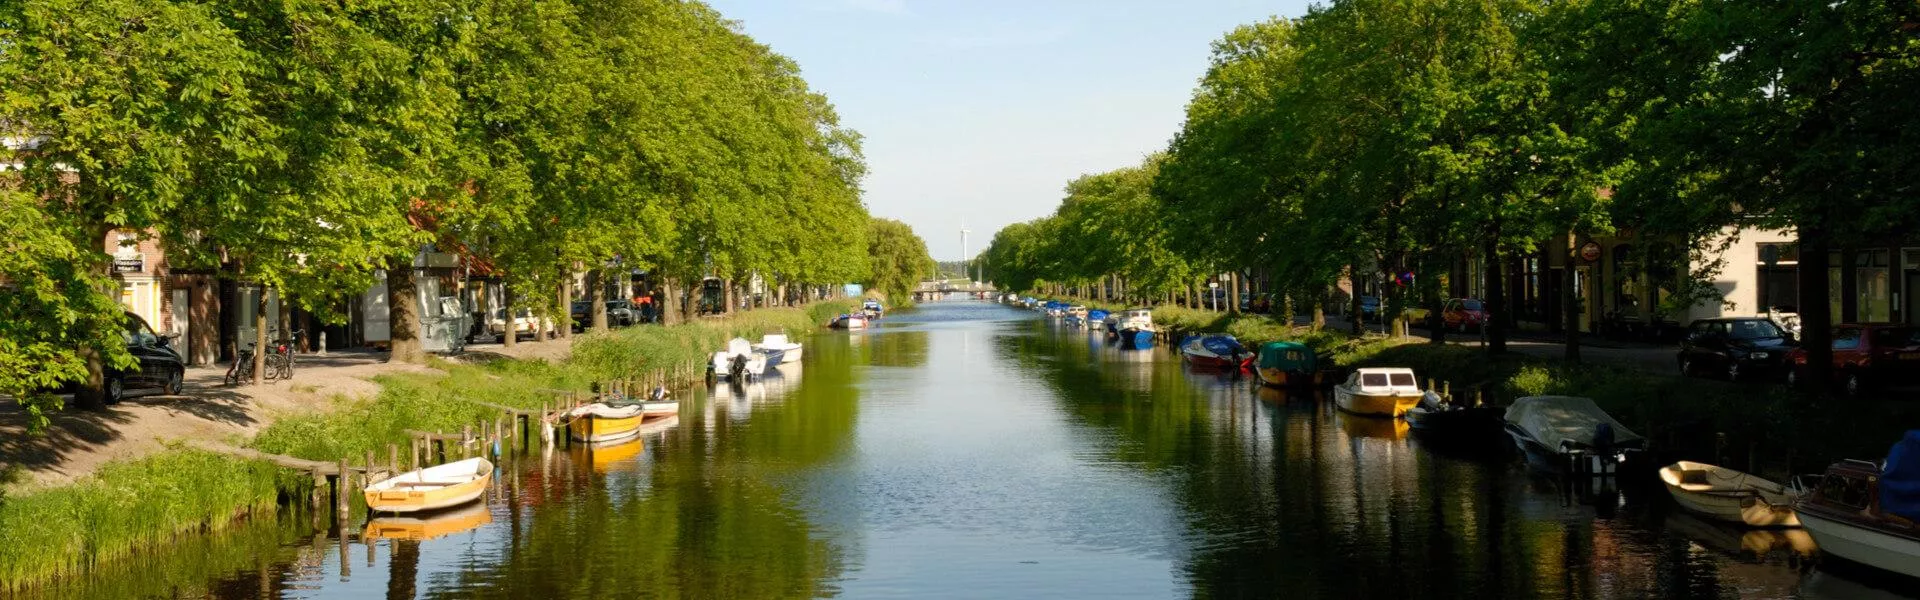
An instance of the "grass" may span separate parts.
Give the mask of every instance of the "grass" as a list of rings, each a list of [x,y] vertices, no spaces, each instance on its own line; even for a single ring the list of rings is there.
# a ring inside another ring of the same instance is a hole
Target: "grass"
[[[407,446],[409,430],[459,431],[463,426],[495,418],[499,413],[479,402],[534,409],[554,397],[546,389],[584,390],[591,381],[642,377],[668,366],[698,363],[732,337],[783,331],[798,338],[816,331],[829,317],[850,310],[850,302],[818,302],[803,308],[765,309],[669,327],[636,327],[577,338],[570,360],[563,362],[501,360],[474,365],[435,360],[439,373],[380,375],[381,391],[373,398],[337,399],[334,411],[281,417],[248,444],[262,451],[317,460],[357,459],[370,452],[385,461],[388,445]],[[143,458],[106,464],[94,476],[74,484],[0,499],[0,590],[14,589],[91,571],[95,565],[165,543],[181,535],[225,528],[244,515],[275,513],[281,497],[304,498],[309,479],[269,465],[196,450],[172,449]]]
[[[240,515],[274,513],[283,487],[299,485],[270,464],[241,460],[197,450],[173,449],[139,459],[106,464],[92,476],[74,484],[4,499],[0,504],[0,590],[13,589],[86,572],[96,564],[130,555],[143,548],[168,542],[179,536],[226,528]]]

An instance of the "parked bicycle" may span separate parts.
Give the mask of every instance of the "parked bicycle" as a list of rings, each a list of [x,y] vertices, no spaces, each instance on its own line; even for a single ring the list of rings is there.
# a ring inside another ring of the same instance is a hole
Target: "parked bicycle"
[[[244,381],[251,382],[253,375],[253,357],[255,344],[249,343],[245,348],[236,352],[235,358],[225,376],[224,382],[228,385],[236,385]]]
[[[269,381],[283,379],[291,379],[294,360],[293,356],[295,345],[299,337],[304,335],[304,330],[295,330],[284,336],[277,336],[264,360],[265,364],[261,374],[263,379]],[[238,351],[236,358],[226,374],[225,380],[228,385],[234,385],[244,382],[251,382],[253,378],[253,363],[257,345],[249,342],[245,349]]]

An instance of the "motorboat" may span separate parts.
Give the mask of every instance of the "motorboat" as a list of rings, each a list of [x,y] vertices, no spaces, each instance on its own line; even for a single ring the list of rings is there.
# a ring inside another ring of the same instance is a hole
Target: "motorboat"
[[[864,329],[868,324],[868,318],[862,313],[840,314],[829,322],[828,327],[836,329]]]
[[[1532,463],[1548,469],[1584,470],[1596,474],[1611,474],[1628,452],[1643,450],[1647,440],[1617,421],[1588,398],[1567,396],[1531,396],[1518,399],[1504,413],[1504,426],[1517,448],[1526,454]]]
[[[1431,390],[1424,393],[1420,403],[1402,415],[1412,428],[1426,435],[1459,439],[1463,441],[1482,439],[1500,439],[1503,430],[1501,409],[1487,406],[1469,406],[1451,402]]]
[[[381,513],[405,513],[437,510],[456,506],[477,500],[487,489],[491,481],[494,465],[486,459],[478,457],[405,473],[366,486],[362,492],[370,511]]]
[[[1148,349],[1152,347],[1155,330],[1152,320],[1152,313],[1150,308],[1134,308],[1122,312],[1115,323],[1114,328],[1123,348],[1140,349]]]
[[[1772,481],[1725,467],[1688,461],[1680,461],[1659,469],[1659,474],[1676,503],[1686,510],[1711,519],[1755,527],[1799,527],[1800,523],[1793,510],[1792,504],[1798,493]]]
[[[1256,372],[1260,380],[1266,385],[1278,387],[1301,386],[1320,386],[1323,380],[1315,352],[1309,347],[1301,343],[1289,341],[1276,341],[1262,345],[1258,351]]]
[[[1081,327],[1086,326],[1088,322],[1087,318],[1089,311],[1085,306],[1073,305],[1065,308],[1065,323],[1072,326]]]
[[[864,300],[861,311],[868,320],[877,320],[884,316],[885,310],[882,304],[876,299],[868,299]]]
[[[1360,415],[1394,418],[1399,417],[1420,402],[1423,396],[1413,371],[1406,368],[1360,368],[1350,375],[1347,381],[1334,387],[1336,406],[1345,411]]]
[[[1091,309],[1086,312],[1085,320],[1089,327],[1097,328],[1104,327],[1106,321],[1110,315],[1109,311],[1098,309]]]
[[[725,350],[715,352],[710,365],[710,372],[715,379],[740,382],[755,378],[766,371],[769,363],[769,354],[755,350],[750,342],[743,338],[732,338]]]
[[[1843,559],[1910,577],[1920,577],[1920,499],[1920,430],[1910,430],[1890,451],[1883,465],[1859,460],[1846,460],[1829,466],[1816,485],[1802,494],[1794,504],[1797,516],[1823,552]]]
[[[790,342],[786,334],[764,334],[761,342],[752,346],[753,350],[764,351],[769,356],[769,366],[777,366],[782,364],[795,363],[800,361],[802,357],[803,344],[796,342]],[[776,356],[780,360],[773,360]]]
[[[1184,359],[1196,368],[1217,369],[1242,369],[1250,367],[1256,355],[1230,335],[1220,334],[1191,335],[1180,342],[1179,349]]]

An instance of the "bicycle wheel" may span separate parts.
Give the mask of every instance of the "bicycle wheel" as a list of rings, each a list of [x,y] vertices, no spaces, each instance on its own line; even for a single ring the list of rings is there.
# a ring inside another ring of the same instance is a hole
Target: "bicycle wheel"
[[[292,378],[294,358],[292,354],[288,352],[284,357],[280,364],[280,379],[285,380],[289,380]]]
[[[285,356],[277,353],[266,355],[263,375],[265,380],[273,380],[280,379],[285,371],[284,367],[286,360]]]

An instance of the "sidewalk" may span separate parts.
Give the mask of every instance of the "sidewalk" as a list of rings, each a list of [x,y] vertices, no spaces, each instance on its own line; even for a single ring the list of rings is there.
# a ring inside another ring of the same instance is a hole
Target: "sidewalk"
[[[1653,373],[1677,374],[1676,356],[1678,349],[1674,346],[1598,339],[1590,335],[1582,335],[1580,352],[1583,362],[1619,366]],[[1509,351],[1543,358],[1558,359],[1565,357],[1564,335],[1533,331],[1510,331],[1507,346]],[[1484,344],[1481,334],[1477,332],[1463,334],[1449,331],[1446,338],[1447,343],[1481,348]],[[1342,317],[1328,315],[1326,327],[1345,332],[1350,324]],[[1428,337],[1427,329],[1413,326],[1409,331],[1410,336],[1424,339]],[[1381,332],[1379,323],[1367,323],[1368,331]],[[1312,321],[1310,316],[1296,319],[1296,324],[1307,325]]]
[[[386,353],[355,349],[297,356],[293,380],[230,387],[223,384],[227,364],[187,369],[182,395],[136,397],[102,409],[69,408],[50,414],[51,424],[42,435],[28,436],[26,411],[10,400],[0,400],[0,489],[10,493],[63,485],[90,474],[108,461],[141,457],[165,448],[171,442],[187,439],[239,442],[259,432],[282,415],[330,409],[336,397],[369,397],[380,390],[373,376],[394,372],[437,372],[428,366],[385,363]],[[522,343],[509,350],[498,344],[469,345],[465,357],[501,356],[561,360],[570,352],[570,338],[538,343]]]

